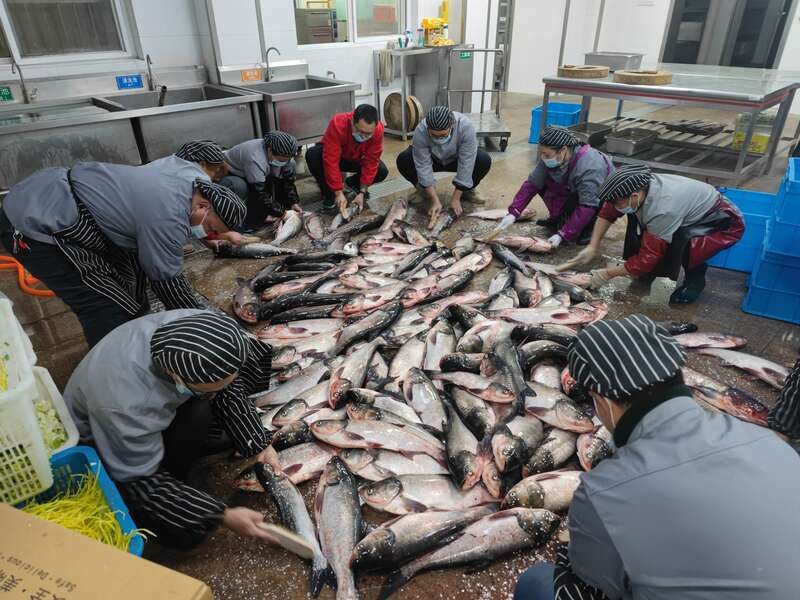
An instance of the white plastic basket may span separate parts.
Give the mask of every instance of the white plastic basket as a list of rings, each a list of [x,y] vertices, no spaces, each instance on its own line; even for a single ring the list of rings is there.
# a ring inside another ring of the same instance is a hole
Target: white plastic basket
[[[65,441],[57,446],[52,447],[47,443],[47,439],[45,436],[45,445],[51,455],[77,445],[79,438],[79,433],[62,396],[55,384],[48,370],[42,367],[33,367],[32,371],[37,390],[37,397],[35,402],[54,409],[56,415],[64,429]]]
[[[21,328],[11,309],[10,300],[0,300],[0,356],[7,378],[7,389],[0,391],[0,501],[14,504],[33,496],[50,487],[53,481],[48,452],[37,424],[33,402],[37,395],[37,389]]]

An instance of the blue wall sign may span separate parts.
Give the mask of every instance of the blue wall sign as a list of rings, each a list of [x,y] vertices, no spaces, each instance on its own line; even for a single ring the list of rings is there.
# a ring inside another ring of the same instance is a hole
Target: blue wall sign
[[[118,90],[129,89],[143,88],[143,82],[141,74],[135,74],[131,75],[116,76],[116,80]]]

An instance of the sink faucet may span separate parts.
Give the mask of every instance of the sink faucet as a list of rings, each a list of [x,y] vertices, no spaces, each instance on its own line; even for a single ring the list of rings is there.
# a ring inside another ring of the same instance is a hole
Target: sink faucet
[[[153,77],[152,70],[152,62],[151,58],[149,54],[146,54],[146,60],[148,91],[155,91],[155,81]]]
[[[20,66],[12,56],[11,63],[11,68],[12,74],[17,74],[19,79],[24,102],[27,104],[31,103],[32,99],[29,95],[25,81],[23,75],[22,70]]]
[[[269,47],[266,51],[264,56],[265,58],[265,64],[266,68],[265,77],[265,81],[269,81],[270,79],[269,55],[271,51],[275,51],[280,57],[281,53],[276,47]]]

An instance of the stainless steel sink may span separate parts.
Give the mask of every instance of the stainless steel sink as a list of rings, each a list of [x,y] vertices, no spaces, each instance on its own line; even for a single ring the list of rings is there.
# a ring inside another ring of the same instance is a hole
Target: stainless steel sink
[[[229,88],[260,94],[262,101],[262,125],[265,131],[278,130],[285,131],[295,136],[302,145],[320,140],[330,119],[335,113],[351,111],[355,104],[355,91],[361,88],[361,84],[320,76],[306,75],[303,77],[289,78],[249,84],[242,84]]]
[[[39,169],[50,167],[70,167],[80,161],[104,161],[133,165],[142,163],[131,121],[126,115],[111,111],[100,102],[90,98],[85,99],[38,102],[34,104],[16,105],[0,108],[0,189],[7,189]]]
[[[168,88],[164,96],[164,106],[171,106],[192,103],[203,102],[225,98],[240,98],[242,94],[213,85],[204,85],[199,87],[172,89]],[[121,106],[127,110],[133,110],[147,108],[158,108],[159,90],[109,96],[104,99]]]
[[[191,87],[166,89],[163,106],[159,106],[159,91],[147,91],[107,96],[95,99],[103,106],[114,111],[122,111],[132,119],[139,138],[143,163],[174,153],[185,142],[198,139],[211,139],[225,147],[230,147],[247,140],[261,136],[261,129],[258,105],[263,96],[248,90],[230,88],[209,84]]]

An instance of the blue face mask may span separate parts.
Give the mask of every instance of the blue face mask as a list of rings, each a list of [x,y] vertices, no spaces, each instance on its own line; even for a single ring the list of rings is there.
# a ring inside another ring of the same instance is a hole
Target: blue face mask
[[[180,396],[185,397],[190,397],[195,395],[193,391],[188,388],[183,382],[179,381],[175,381],[174,383],[176,390]]]
[[[207,233],[203,226],[203,223],[208,214],[207,210],[205,214],[199,225],[190,225],[191,232],[191,236],[195,239],[203,239],[207,237]]]
[[[453,135],[452,131],[447,135],[442,137],[438,137],[430,136],[432,143],[439,145],[445,145],[451,140]]]
[[[550,169],[558,168],[562,164],[555,158],[543,158],[542,160],[546,167]]]
[[[269,165],[273,167],[280,168],[286,165],[288,161],[284,161],[270,160]]]
[[[628,206],[623,208],[617,209],[619,212],[625,215],[633,214],[635,213],[637,209],[632,206],[632,197],[630,197],[629,200]]]
[[[362,143],[370,139],[372,137],[371,133],[370,135],[363,134],[359,132],[353,132],[353,136],[354,140],[358,143]]]

